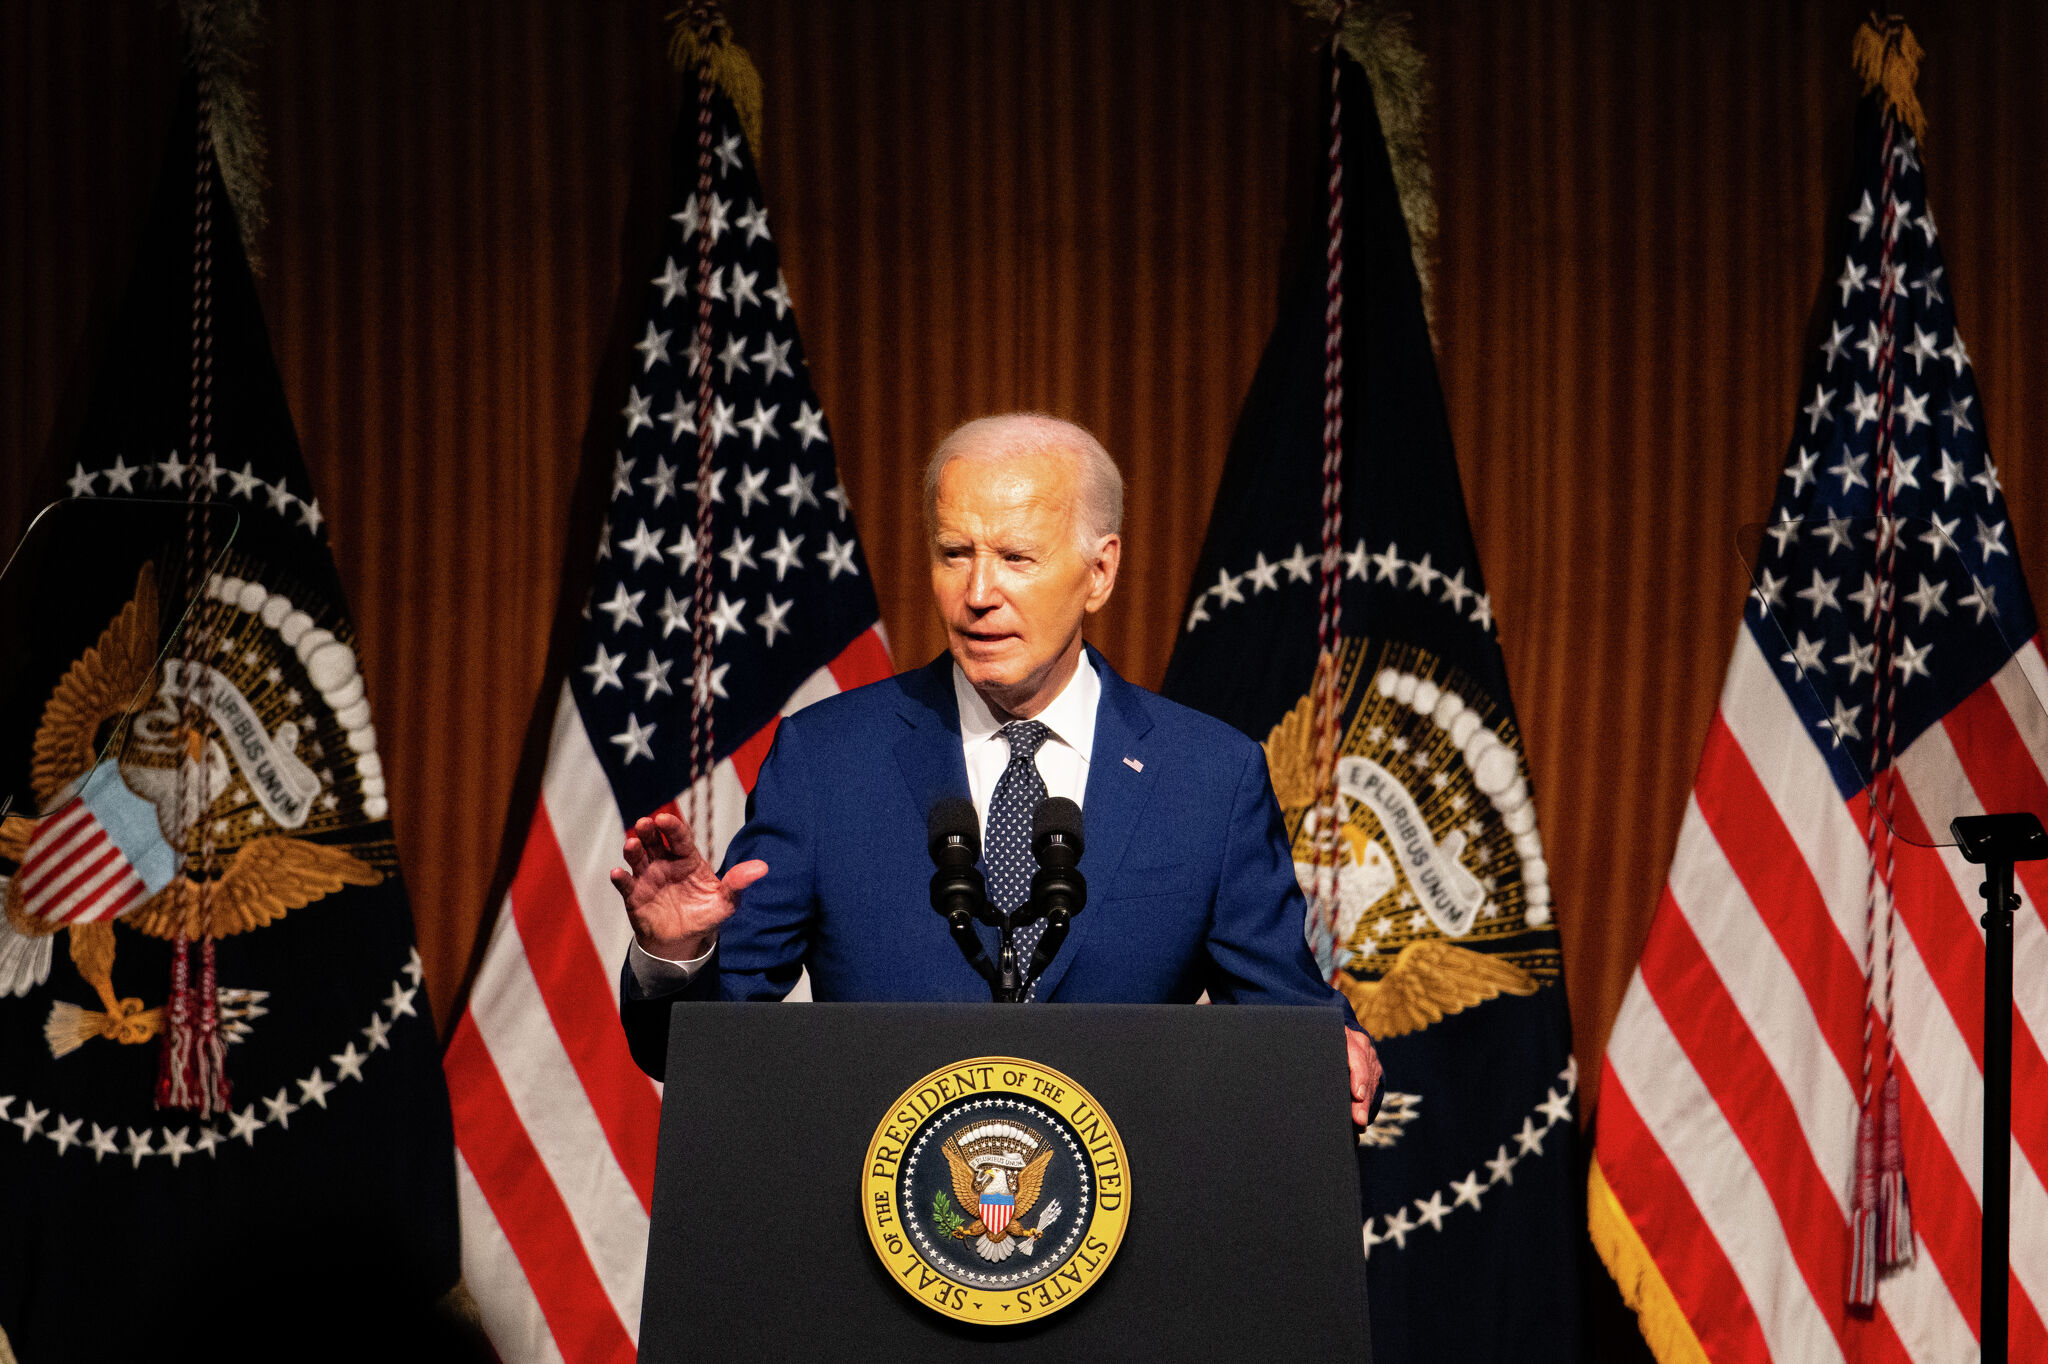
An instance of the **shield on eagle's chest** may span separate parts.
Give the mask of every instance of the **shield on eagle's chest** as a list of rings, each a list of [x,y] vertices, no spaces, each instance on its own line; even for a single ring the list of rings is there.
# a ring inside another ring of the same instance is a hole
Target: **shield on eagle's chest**
[[[1010,1220],[1014,1210],[1015,1199],[1012,1194],[989,1191],[981,1195],[979,1205],[980,1217],[990,1238],[1000,1236]]]

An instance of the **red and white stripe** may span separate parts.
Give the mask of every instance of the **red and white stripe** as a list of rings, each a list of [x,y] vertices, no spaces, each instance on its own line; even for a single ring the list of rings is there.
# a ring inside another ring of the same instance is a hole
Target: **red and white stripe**
[[[128,859],[84,800],[75,798],[39,824],[31,837],[16,881],[24,912],[30,917],[51,925],[72,925],[114,918],[145,898],[147,889]]]
[[[1898,844],[1896,1034],[1916,1255],[1911,1267],[1882,1276],[1875,1312],[1857,1315],[1846,1307],[1849,1211],[1863,1046],[1866,852],[1861,795],[1843,801],[1825,760],[1748,629],[1741,630],[1661,903],[1608,1045],[1595,1145],[1602,1172],[1708,1357],[1717,1361],[1953,1361],[1977,1356],[1983,1072],[1981,873],[1952,850]],[[2048,693],[2048,673],[2036,640],[1900,756],[1899,830],[1925,842],[1922,811],[2048,810],[2048,722],[2034,696]],[[2011,1357],[2048,1360],[2048,936],[2038,908],[2048,901],[2048,868],[2036,862],[2019,871],[2027,907],[2016,928]]]
[[[457,1144],[464,1275],[498,1355],[506,1361],[631,1361],[635,1356],[662,1090],[633,1064],[618,1018],[618,975],[631,933],[607,873],[620,862],[625,823],[567,686],[558,701],[542,788],[516,874],[492,930],[484,961],[444,1056]],[[739,827],[745,800],[773,739],[772,722],[714,769],[714,862]],[[890,674],[886,648],[878,625],[803,683],[780,709],[785,716],[820,698]]]

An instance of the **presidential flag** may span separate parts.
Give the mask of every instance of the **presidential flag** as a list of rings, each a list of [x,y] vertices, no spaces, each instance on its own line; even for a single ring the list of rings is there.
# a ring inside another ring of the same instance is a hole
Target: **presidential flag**
[[[0,1356],[36,1361],[381,1353],[398,1339],[442,1349],[430,1312],[459,1274],[450,1118],[392,826],[375,719],[323,511],[299,448],[240,239],[189,77],[170,130],[161,182],[76,442],[50,476],[59,494],[4,583],[6,711],[0,713],[0,799],[15,798],[0,828],[0,1121]]]
[[[1895,63],[1918,48],[1894,20],[1861,35],[1867,75],[1890,83],[1860,110],[1849,190],[1832,217],[1820,344],[1808,362],[1769,522],[1748,537],[1753,582],[1668,879],[1607,1049],[1589,1194],[1593,1238],[1662,1361],[1957,1360],[1978,1354],[1984,954],[1978,870],[1936,842],[1954,814],[2048,810],[2048,677],[1926,186],[1916,104]],[[2015,985],[2010,1299],[2012,1358],[2048,1359],[2041,1314],[2048,1305],[2048,934],[2034,911],[2019,915]],[[2019,875],[2030,908],[2048,894],[2048,872],[2029,862]]]
[[[465,1275],[493,1343],[504,1360],[632,1360],[638,1333],[661,1092],[633,1063],[617,1016],[619,972],[632,934],[607,870],[620,862],[625,827],[660,808],[691,816],[716,863],[737,827],[781,714],[890,673],[874,592],[805,359],[743,116],[753,69],[722,34],[707,45],[715,72],[706,124],[688,100],[675,137],[673,209],[645,291],[646,311],[627,390],[599,401],[622,408],[595,582],[568,677],[561,687],[542,785],[515,874],[445,1060],[456,1122]],[[692,702],[708,698],[709,745]],[[700,439],[711,447],[708,475],[699,472]],[[710,647],[703,667],[693,662],[699,635]],[[683,29],[686,53],[706,50]]]
[[[1315,195],[1317,256],[1294,275],[1237,427],[1163,691],[1262,740],[1310,911],[1303,929],[1320,965],[1374,1038],[1385,1066],[1383,1108],[1358,1145],[1375,1360],[1569,1360],[1577,1358],[1575,1082],[1551,888],[1489,594],[1467,518],[1410,243],[1374,102],[1400,93],[1368,82],[1347,46],[1334,59],[1328,176]]]

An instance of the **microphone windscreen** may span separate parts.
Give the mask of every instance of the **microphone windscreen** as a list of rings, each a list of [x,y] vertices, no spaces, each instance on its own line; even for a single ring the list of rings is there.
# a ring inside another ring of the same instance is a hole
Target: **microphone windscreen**
[[[1063,835],[1066,842],[1074,849],[1077,858],[1083,851],[1083,820],[1081,807],[1071,799],[1063,797],[1049,797],[1037,806],[1033,819],[1032,843],[1035,848],[1047,835],[1057,833]]]
[[[958,836],[970,850],[974,858],[980,857],[980,836],[979,819],[972,801],[964,797],[950,796],[935,803],[928,815],[928,850],[935,859],[949,838]]]

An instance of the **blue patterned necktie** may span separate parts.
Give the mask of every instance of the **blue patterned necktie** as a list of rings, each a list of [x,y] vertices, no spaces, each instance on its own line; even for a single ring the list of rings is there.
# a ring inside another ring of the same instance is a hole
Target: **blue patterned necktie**
[[[1038,805],[1047,797],[1047,788],[1034,760],[1038,749],[1052,736],[1049,728],[1038,721],[1012,721],[1000,731],[1009,744],[1009,761],[997,784],[990,803],[984,849],[991,902],[1000,911],[1016,910],[1028,900],[1036,862],[1030,844],[1033,818]],[[1015,936],[1020,970],[1028,972],[1031,953],[1037,944],[1044,928],[1043,920],[1024,926]],[[1035,980],[1026,1000],[1036,993]]]

